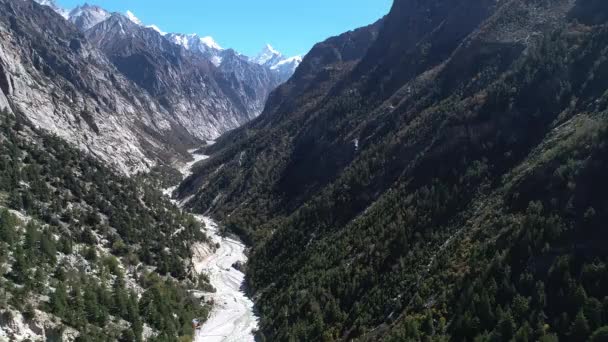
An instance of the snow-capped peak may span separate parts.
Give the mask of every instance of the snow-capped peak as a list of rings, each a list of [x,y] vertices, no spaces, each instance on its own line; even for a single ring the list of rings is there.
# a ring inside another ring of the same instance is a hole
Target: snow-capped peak
[[[293,68],[297,67],[302,61],[302,56],[294,56],[292,57],[283,59],[274,65],[269,68],[272,70],[276,70],[289,65],[294,66]]]
[[[224,49],[210,36],[200,37],[196,34],[182,34],[172,33],[168,34],[168,38],[176,44],[180,45],[189,50],[200,50],[202,53],[210,49],[212,50],[223,51]]]
[[[125,14],[128,19],[134,23],[138,25],[142,25],[142,24],[141,20],[136,17],[130,10],[127,10]]]
[[[273,48],[270,44],[266,44],[262,50],[252,61],[256,63],[267,67],[274,71],[284,75],[291,75],[299,65],[302,61],[302,56],[296,56],[287,58],[283,56],[280,52]]]
[[[49,7],[62,16],[66,19],[70,18],[69,17],[69,11],[60,7],[56,4],[54,0],[35,0],[38,4]]]
[[[270,54],[277,55],[279,55],[282,54],[275,49],[269,44],[266,44],[264,51]]]
[[[144,25],[140,19],[136,16],[135,17],[134,13],[129,10],[125,11],[125,15],[129,20],[137,25],[144,27],[149,28],[157,32],[163,36],[167,35],[167,32],[162,31],[158,26],[153,24],[151,25]]]
[[[167,35],[167,32],[162,31],[158,26],[154,25],[149,25],[146,27],[154,30],[160,34],[164,36]]]
[[[84,4],[73,9],[69,14],[69,20],[77,26],[80,30],[86,30],[109,18],[111,15],[109,12],[100,7],[88,4]]]
[[[281,53],[274,49],[270,44],[266,44],[262,50],[253,60],[256,63],[261,65],[274,64],[276,63],[276,59],[278,59],[282,57]]]
[[[202,43],[209,47],[213,49],[219,50],[223,50],[223,49],[211,36],[208,36],[200,38],[201,43]]]

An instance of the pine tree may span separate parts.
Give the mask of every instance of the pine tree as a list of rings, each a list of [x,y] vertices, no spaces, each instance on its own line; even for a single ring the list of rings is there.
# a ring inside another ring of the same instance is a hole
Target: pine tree
[[[58,247],[60,252],[66,255],[71,255],[73,251],[73,242],[70,238],[62,236],[59,241]]]
[[[9,207],[15,210],[20,210],[24,208],[23,199],[21,194],[16,188],[10,192],[9,195]]]
[[[52,235],[46,230],[42,235],[40,239],[40,247],[42,255],[49,264],[54,265],[56,262],[56,252],[57,252],[54,240]]]
[[[531,337],[533,333],[533,331],[528,322],[525,322],[518,330],[516,334],[515,335],[514,340],[520,342],[526,342],[531,340]]]
[[[435,330],[432,312],[430,312],[432,311],[427,309],[424,320],[422,326],[422,331],[428,336],[432,336],[435,334]]]
[[[39,253],[40,247],[40,235],[39,228],[33,220],[26,225],[26,229],[24,245],[24,249],[28,259],[29,259],[33,262],[36,260]]]
[[[17,237],[16,227],[17,223],[16,219],[9,211],[5,209],[0,209],[0,241],[3,241],[10,245],[11,245],[16,241]]]
[[[515,330],[515,324],[512,316],[510,312],[510,311],[507,310],[503,315],[499,322],[498,327],[501,336],[503,340],[507,341],[511,339],[513,337]]]
[[[74,285],[70,294],[69,307],[70,309],[68,313],[70,324],[76,327],[83,327],[86,323],[86,319],[85,306],[82,294],[80,288],[76,285]]]
[[[590,334],[590,330],[588,322],[582,310],[577,314],[577,315],[571,329],[570,334],[571,338],[576,341],[586,341]]]
[[[119,342],[130,342],[137,341],[137,337],[136,336],[132,329],[127,329],[123,331],[119,339]]]
[[[608,342],[608,326],[605,326],[598,329],[591,335],[590,340],[592,342]]]
[[[47,275],[43,267],[39,266],[35,269],[32,285],[33,286],[32,290],[35,289],[45,289]]]
[[[14,255],[15,260],[12,266],[11,274],[16,283],[20,284],[24,284],[30,281],[30,265],[22,247],[18,245],[15,250]]]
[[[59,282],[55,290],[50,297],[50,304],[52,313],[60,317],[66,317],[66,311],[68,304],[68,299],[67,292],[65,286],[63,282]]]
[[[126,289],[124,285],[124,280],[120,277],[118,277],[115,282],[113,286],[113,291],[112,296],[114,304],[113,307],[113,314],[123,318],[127,318],[128,313],[129,298]]]
[[[127,319],[131,324],[132,329],[136,336],[136,341],[141,341],[143,332],[143,323],[141,318],[139,314],[139,310],[138,306],[137,295],[134,293],[130,293],[129,300],[127,310],[128,314],[127,315]]]
[[[579,284],[576,289],[575,294],[574,292],[573,305],[575,306],[575,310],[577,311],[583,308],[587,300],[587,295],[585,290],[584,287]]]
[[[89,322],[97,324],[101,326],[105,324],[107,318],[107,314],[105,313],[104,308],[99,302],[95,285],[89,283],[84,289],[84,306],[87,319]]]
[[[600,327],[602,323],[602,305],[600,301],[595,298],[589,298],[586,303],[584,311],[585,315],[588,319],[592,329],[596,329]]]

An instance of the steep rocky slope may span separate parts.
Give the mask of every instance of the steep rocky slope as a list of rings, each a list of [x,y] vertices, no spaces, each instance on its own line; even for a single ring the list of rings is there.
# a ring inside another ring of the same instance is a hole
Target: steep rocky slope
[[[120,14],[115,14],[86,32],[88,40],[106,54],[119,71],[154,97],[188,133],[201,139],[212,139],[225,131],[239,126],[257,115],[258,108],[248,101],[256,101],[255,94],[241,94],[209,60],[199,57],[172,43],[154,30],[140,26]]]
[[[188,158],[187,149],[202,141],[215,138],[224,132],[242,125],[260,113],[270,91],[278,85],[278,79],[268,70],[240,59],[234,51],[225,49],[226,61],[223,69],[217,68],[207,59],[172,43],[155,30],[139,25],[119,14],[111,14],[97,6],[83,5],[70,12],[68,22],[57,13],[58,7],[51,2],[40,5],[30,0],[16,1],[5,0],[0,4],[3,10],[0,19],[0,43],[2,47],[0,58],[0,107],[6,107],[13,111],[25,113],[37,125],[67,140],[127,173],[147,170],[158,162],[165,163],[177,158]]]
[[[111,15],[109,12],[98,6],[85,4],[72,9],[69,13],[68,17],[70,22],[72,22],[79,30],[84,31],[89,29],[103,21],[108,19]]]
[[[252,59],[231,49],[224,49],[210,37],[200,37],[195,34],[186,35],[182,34],[170,33],[165,36],[175,44],[182,46],[188,50],[209,60],[224,74],[230,84],[245,101],[249,103],[251,110],[255,112],[257,116],[263,109],[269,94],[281,84],[288,80],[295,71],[301,61],[299,57],[286,58],[277,52],[273,59],[273,63],[261,63],[256,59]]]
[[[205,320],[211,306],[201,298],[202,292],[212,290],[207,278],[192,263],[195,249],[214,249],[202,231],[203,225],[173,205],[156,187],[155,182],[143,177],[128,177],[116,173],[91,156],[75,149],[63,140],[32,127],[24,115],[13,115],[0,110],[0,340],[19,341],[59,340],[64,341],[123,341],[191,339],[194,335],[190,322],[195,317]]]
[[[258,55],[250,59],[251,62],[258,64],[266,68],[276,75],[282,83],[288,80],[292,76],[299,65],[302,61],[302,57],[298,56],[286,57],[271,46],[271,45],[267,44]]]
[[[221,52],[221,63],[218,68],[227,80],[231,88],[235,89],[236,94],[247,104],[251,112],[255,114],[252,118],[257,117],[263,110],[266,102],[270,93],[280,85],[284,80],[268,68],[250,62],[243,56],[230,48]]]
[[[172,155],[179,155],[180,145],[187,146],[196,141],[166,110],[147,93],[123,76],[108,60],[102,52],[92,46],[81,33],[60,16],[47,8],[30,1],[11,1],[5,0],[0,3],[2,9],[0,17],[0,83],[4,105],[12,111],[25,113],[34,124],[55,134],[127,172],[146,169],[158,159],[165,159]]]
[[[604,75],[608,5],[598,1],[578,0],[430,1],[396,0],[376,39],[367,28],[328,40],[311,51],[290,81],[273,93],[263,114],[247,126],[230,133],[204,151],[213,155],[178,189],[183,197],[195,195],[189,204],[197,210],[214,214],[226,228],[243,236],[254,245],[248,268],[248,278],[262,315],[260,336],[272,340],[499,340],[585,340],[599,337],[605,330],[607,255],[599,246],[607,241],[602,222],[608,216],[606,186],[600,175],[606,172],[606,84]]]

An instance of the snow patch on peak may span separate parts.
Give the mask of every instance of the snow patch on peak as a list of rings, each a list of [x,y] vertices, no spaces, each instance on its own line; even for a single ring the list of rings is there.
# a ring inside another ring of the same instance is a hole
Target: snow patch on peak
[[[209,47],[210,48],[218,50],[223,50],[223,49],[211,36],[208,36],[200,38],[201,43],[202,43]]]
[[[302,61],[302,56],[295,56],[287,58],[283,56],[280,52],[273,48],[270,44],[266,44],[260,53],[254,58],[251,61],[268,68],[279,75],[283,80],[287,80],[295,71]]]
[[[144,25],[142,21],[132,12],[128,9],[125,13],[125,15],[129,20],[137,25],[151,29],[155,31],[163,36],[167,35],[167,32],[162,31],[158,26],[153,24],[151,25]]]
[[[171,33],[171,34],[168,35],[168,37],[172,42],[185,48],[185,49],[189,49],[188,40],[188,36]]]
[[[282,66],[284,66],[290,64],[295,64],[296,66],[300,64],[303,61],[302,56],[296,56],[288,58],[287,58],[280,61],[274,65],[270,67],[271,70],[275,70],[278,69]]]
[[[167,34],[167,38],[172,41],[172,42],[185,48],[185,49],[206,54],[216,55],[225,50],[210,36],[200,37],[196,34],[185,34],[171,33]]]
[[[279,55],[282,54],[275,49],[269,44],[266,44],[265,47],[265,51],[272,54],[277,55]]]
[[[274,49],[270,44],[266,44],[260,53],[254,58],[253,59],[254,62],[261,65],[274,64],[276,63],[271,63],[272,61],[282,57],[281,53]]]
[[[194,33],[186,35],[187,34],[170,33],[172,34],[168,34],[169,39],[175,43],[184,47],[189,50],[199,50],[202,52],[209,49],[221,51],[225,50],[210,36],[200,37]]]
[[[54,11],[62,16],[66,19],[70,18],[69,17],[69,11],[65,9],[60,7],[56,4],[54,0],[33,0],[36,2],[41,5],[49,7]]]
[[[134,23],[138,25],[142,25],[142,24],[141,20],[136,17],[130,10],[127,10],[125,14],[128,19]]]
[[[154,30],[160,34],[164,36],[167,35],[167,32],[162,31],[158,26],[154,25],[150,25],[146,27]]]
[[[79,6],[70,11],[69,16],[69,20],[76,25],[79,29],[83,30],[87,30],[92,27],[108,19],[111,15],[109,12],[100,7],[92,5],[86,4],[85,5]]]

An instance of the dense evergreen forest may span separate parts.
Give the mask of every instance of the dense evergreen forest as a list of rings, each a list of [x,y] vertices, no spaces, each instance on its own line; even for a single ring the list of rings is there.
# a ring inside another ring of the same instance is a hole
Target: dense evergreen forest
[[[101,164],[94,158],[75,149],[60,139],[32,128],[23,117],[1,112],[0,117],[0,307],[23,312],[26,320],[48,313],[55,317],[54,339],[58,340],[67,333],[78,331],[77,341],[138,341],[145,337],[152,341],[167,341],[190,340],[193,335],[192,318],[206,318],[210,307],[204,300],[194,297],[190,289],[209,289],[208,279],[194,275],[190,264],[192,244],[206,240],[199,222],[170,203],[151,183],[159,183],[160,177],[141,176],[128,178]],[[169,174],[158,170],[155,174]]]
[[[260,341],[329,341],[348,340],[425,341],[608,341],[608,260],[606,223],[608,218],[608,83],[607,79],[608,5],[600,1],[427,1],[397,0],[376,41],[370,43],[355,66],[349,61],[332,60],[315,72],[323,87],[305,87],[311,76],[302,69],[284,86],[271,99],[265,113],[254,122],[227,135],[206,151],[212,155],[180,188],[183,197],[195,195],[189,206],[221,217],[225,228],[242,236],[254,246],[248,270],[248,281],[261,313]],[[301,65],[317,65],[327,44],[338,54],[352,39],[346,34],[341,42],[329,41],[314,48]]]

